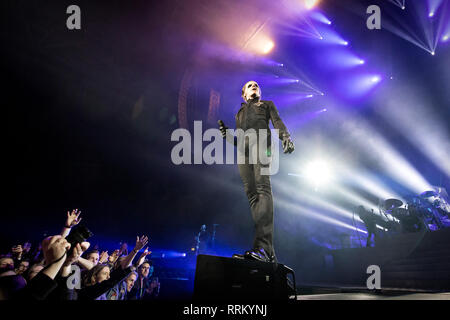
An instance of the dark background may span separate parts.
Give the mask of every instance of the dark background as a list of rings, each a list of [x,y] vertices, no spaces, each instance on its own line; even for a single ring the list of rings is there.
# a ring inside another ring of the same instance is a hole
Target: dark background
[[[59,233],[69,209],[81,209],[84,224],[95,233],[93,241],[105,247],[115,247],[122,240],[133,244],[136,235],[148,234],[151,248],[186,252],[191,246],[201,224],[219,224],[218,240],[224,248],[235,250],[248,249],[252,239],[252,223],[247,202],[236,166],[174,166],[169,158],[173,145],[169,136],[178,126],[178,94],[181,80],[187,67],[198,70],[196,104],[198,109],[189,114],[189,121],[204,119],[207,101],[202,94],[202,83],[213,81],[223,94],[221,117],[233,125],[233,115],[239,107],[241,81],[228,86],[221,80],[228,71],[234,76],[242,66],[238,63],[227,64],[219,61],[199,62],[199,43],[216,35],[199,16],[206,5],[215,14],[219,14],[223,3],[218,1],[139,1],[76,1],[82,11],[82,30],[67,31],[65,10],[71,1],[2,1],[2,105],[6,113],[3,151],[4,189],[0,240],[3,251],[15,242],[27,240],[40,241],[44,234],[50,235]],[[448,52],[434,57],[385,31],[372,32],[365,28],[364,12],[357,14],[353,11],[378,1],[323,1],[323,8],[330,14],[342,33],[351,35],[351,42],[360,53],[382,62],[386,72],[394,71],[405,81],[419,81],[432,92],[433,108],[430,112],[439,113],[442,119],[450,119],[448,84],[437,76],[448,64]],[[316,248],[309,230],[314,229],[323,234],[333,231],[330,225],[310,225],[299,218],[288,216],[276,209],[275,240],[283,259]],[[307,58],[314,50],[314,44],[299,45],[290,39],[281,39],[274,56],[298,62],[311,77],[332,92],[332,82],[324,80],[331,75],[318,62]],[[436,184],[445,183],[439,170],[425,163],[419,155],[411,154],[409,158]],[[356,111],[369,118],[381,129],[385,125],[373,112],[373,101],[359,101]],[[332,119],[325,117],[295,133],[328,131]],[[386,128],[384,134],[399,144],[407,144],[393,129]],[[274,189],[275,204],[280,191]],[[283,168],[283,155],[281,161],[281,174],[286,174]],[[353,152],[351,147],[340,152]]]

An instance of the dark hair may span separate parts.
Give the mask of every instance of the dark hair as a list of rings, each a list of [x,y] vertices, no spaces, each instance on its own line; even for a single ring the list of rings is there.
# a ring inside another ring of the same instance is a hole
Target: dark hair
[[[150,260],[144,260],[144,261],[139,267],[139,268],[144,264],[146,263],[150,265],[148,266],[153,266],[153,262]]]
[[[86,276],[84,280],[84,286],[88,286],[93,285],[92,281],[93,277],[95,279],[102,269],[106,267],[110,268],[110,266],[106,264],[99,264],[90,269]]]
[[[93,249],[94,250],[90,250],[86,252],[86,257],[89,257],[92,253],[96,253],[100,254],[99,250]]]

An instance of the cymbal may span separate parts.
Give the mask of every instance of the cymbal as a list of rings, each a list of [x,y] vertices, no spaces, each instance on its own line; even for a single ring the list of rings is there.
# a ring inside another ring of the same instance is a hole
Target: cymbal
[[[439,194],[434,191],[426,191],[420,194],[420,196],[424,198],[432,197],[437,196],[439,196],[437,195]]]
[[[397,199],[386,199],[384,205],[386,209],[390,209],[397,208],[403,205],[403,202],[401,200]]]

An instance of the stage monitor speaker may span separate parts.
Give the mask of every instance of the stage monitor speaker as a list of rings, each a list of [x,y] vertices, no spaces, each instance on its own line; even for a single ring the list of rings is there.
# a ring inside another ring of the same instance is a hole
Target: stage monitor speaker
[[[199,300],[248,300],[287,300],[291,297],[296,297],[295,280],[295,276],[293,270],[282,264],[260,262],[251,260],[230,258],[206,255],[198,255],[195,275],[194,288],[194,299]],[[292,275],[292,280],[288,277]]]

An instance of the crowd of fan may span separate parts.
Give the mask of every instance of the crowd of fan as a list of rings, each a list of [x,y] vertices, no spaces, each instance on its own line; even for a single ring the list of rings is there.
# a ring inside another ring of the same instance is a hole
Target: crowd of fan
[[[9,253],[0,256],[0,300],[143,300],[158,298],[160,285],[157,278],[153,277],[153,266],[151,261],[146,258],[151,253],[146,246],[148,242],[147,236],[137,237],[135,247],[129,252],[126,244],[112,253],[95,249],[89,250],[90,243],[86,241],[71,244],[66,238],[70,233],[73,227],[77,226],[81,220],[80,211],[75,210],[67,213],[66,223],[60,235],[56,235],[45,238],[38,247],[32,250],[29,242],[14,246]]]

